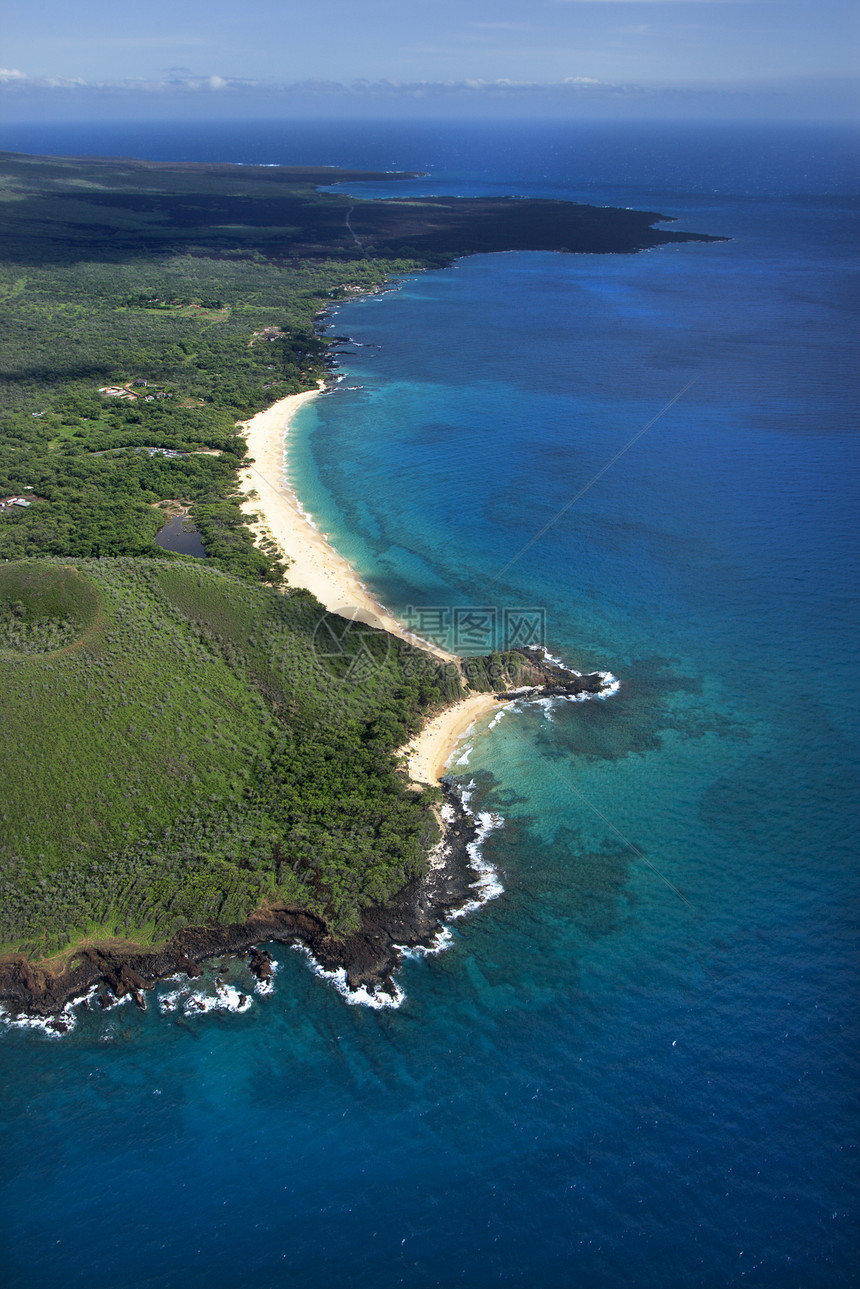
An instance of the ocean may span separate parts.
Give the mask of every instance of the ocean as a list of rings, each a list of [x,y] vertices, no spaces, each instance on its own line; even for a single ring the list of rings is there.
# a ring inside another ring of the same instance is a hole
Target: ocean
[[[383,603],[421,632],[478,653],[526,629],[572,668],[610,670],[622,683],[605,701],[519,703],[465,740],[451,773],[496,825],[482,843],[504,892],[453,926],[446,951],[405,963],[399,1008],[351,1006],[294,951],[278,948],[274,991],[244,1011],[83,1013],[70,1036],[0,1028],[1,1276],[6,1289],[201,1289],[546,1285],[598,1289],[833,1288],[857,1283],[857,685],[854,653],[857,601],[856,131],[824,126],[506,122],[3,127],[0,146],[26,151],[427,170],[386,193],[541,195],[653,210],[727,242],[665,246],[637,256],[487,255],[394,283],[386,293],[337,307],[330,331],[343,337],[339,386],[298,413],[291,452],[291,476],[304,505]]]

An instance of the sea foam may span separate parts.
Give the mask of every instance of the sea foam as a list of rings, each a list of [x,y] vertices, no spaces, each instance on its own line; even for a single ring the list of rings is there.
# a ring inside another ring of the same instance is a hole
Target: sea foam
[[[86,993],[68,1001],[57,1015],[46,1017],[31,1016],[25,1013],[14,1013],[0,1006],[0,1024],[7,1029],[16,1029],[40,1031],[50,1038],[61,1038],[73,1032],[78,1022],[78,1008],[87,1006],[99,994],[99,985],[94,985]],[[103,1005],[106,1009],[118,1006],[130,1000],[131,995],[127,995],[121,1000],[109,994],[108,1001]]]
[[[380,989],[363,986],[351,990],[347,982],[347,970],[342,967],[331,970],[322,967],[307,947],[297,943],[292,947],[303,954],[306,958],[313,974],[330,983],[348,1004],[369,1007],[376,1010],[399,1007],[406,997],[403,991],[397,984],[393,986],[393,994]]]
[[[253,1000],[250,993],[241,992],[233,986],[216,980],[213,993],[184,985],[159,997],[159,1007],[162,1014],[180,1012],[185,1018],[220,1010],[239,1013],[245,1012],[251,1007]]]
[[[478,909],[488,902],[499,897],[504,891],[497,868],[483,856],[483,843],[489,834],[504,826],[504,818],[495,812],[483,811],[475,814],[470,805],[476,784],[472,779],[469,784],[459,790],[462,807],[476,822],[476,836],[467,846],[471,867],[477,876],[470,886],[475,895],[449,915],[452,920],[461,918]]]

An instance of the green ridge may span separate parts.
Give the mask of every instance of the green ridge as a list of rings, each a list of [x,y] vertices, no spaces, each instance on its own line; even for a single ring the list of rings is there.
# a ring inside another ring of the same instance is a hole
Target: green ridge
[[[0,715],[0,776],[5,787],[0,813],[0,944],[41,958],[95,934],[158,943],[187,923],[238,921],[267,898],[315,911],[341,932],[353,928],[364,904],[389,898],[420,870],[434,832],[433,789],[418,797],[398,770],[394,753],[420,725],[426,711],[460,694],[457,676],[400,640],[329,614],[306,592],[280,593],[190,562],[130,560],[62,562],[32,561],[0,567],[0,619],[46,626],[53,620],[73,623],[73,638],[48,651],[6,641]]]
[[[256,546],[236,488],[247,445],[237,423],[288,394],[312,387],[331,366],[318,315],[333,301],[380,287],[393,276],[450,262],[460,254],[517,248],[629,252],[666,241],[709,237],[653,229],[657,215],[548,201],[468,200],[362,201],[316,187],[346,180],[397,178],[343,171],[33,157],[0,153],[0,498],[29,502],[0,506],[0,945],[41,959],[93,936],[157,944],[188,923],[240,921],[260,903],[274,899],[320,914],[336,932],[354,929],[365,904],[390,899],[421,866],[436,827],[430,806],[437,789],[416,796],[397,769],[394,754],[432,709],[462,694],[458,673],[385,633],[349,626],[303,592],[277,593],[285,568],[274,546]],[[207,551],[206,563],[161,551],[154,539],[166,516],[179,508],[191,514]],[[473,690],[499,689],[528,677],[529,663],[514,653],[467,661],[464,673]]]

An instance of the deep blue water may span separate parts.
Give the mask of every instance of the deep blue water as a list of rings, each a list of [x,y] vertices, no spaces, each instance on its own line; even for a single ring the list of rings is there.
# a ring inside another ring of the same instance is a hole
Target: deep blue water
[[[496,1285],[832,1287],[855,1284],[857,1172],[857,689],[853,650],[857,602],[857,385],[853,302],[857,176],[848,132],[752,127],[322,125],[0,131],[0,146],[34,150],[429,169],[429,178],[393,191],[541,193],[653,209],[731,242],[667,247],[636,257],[478,256],[339,310],[332,330],[354,338],[339,389],[301,412],[291,469],[303,501],[387,604],[404,615],[465,608],[545,610],[547,644],[574,667],[610,667],[623,685],[607,702],[527,706],[474,736],[456,774],[475,785],[475,803],[506,820],[484,843],[506,893],[455,929],[452,949],[405,966],[400,1010],[349,1007],[291,951],[280,951],[276,993],[240,1015],[217,1012],[180,1021],[123,1007],[59,1040],[13,1030],[0,1035],[4,1094],[0,1142],[4,1285],[126,1289]],[[696,382],[508,569],[510,561],[691,381]]]

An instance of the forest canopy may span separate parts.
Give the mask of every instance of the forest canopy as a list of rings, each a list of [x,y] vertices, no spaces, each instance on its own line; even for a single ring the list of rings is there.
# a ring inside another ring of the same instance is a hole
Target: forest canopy
[[[255,544],[236,484],[247,446],[240,422],[286,395],[313,387],[332,367],[324,313],[333,303],[473,251],[523,249],[627,252],[696,235],[653,230],[659,215],[554,202],[495,199],[360,200],[319,185],[402,176],[326,170],[43,158],[0,153],[0,704],[3,797],[0,807],[0,948],[41,959],[94,937],[157,944],[188,924],[236,922],[272,900],[315,913],[337,935],[355,929],[367,904],[386,902],[422,869],[436,832],[435,789],[412,790],[396,755],[428,713],[463,694],[459,670],[369,627],[332,633],[345,641],[338,658],[317,656],[316,633],[329,616],[307,591],[278,592],[285,568],[275,547]],[[162,551],[154,539],[169,514],[187,515],[202,537],[206,561]],[[472,689],[493,689],[524,666],[520,655],[467,662],[463,672]]]

